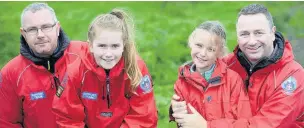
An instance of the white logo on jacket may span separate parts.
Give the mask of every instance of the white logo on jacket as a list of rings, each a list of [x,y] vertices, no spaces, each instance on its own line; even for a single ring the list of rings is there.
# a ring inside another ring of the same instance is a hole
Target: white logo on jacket
[[[140,87],[143,91],[143,93],[148,93],[152,91],[152,86],[150,78],[148,75],[145,75],[142,79],[140,85]]]
[[[92,100],[96,100],[98,95],[97,93],[85,92],[82,93],[82,98],[85,99]]]
[[[297,80],[293,77],[291,76],[285,80],[281,85],[282,89],[283,89],[285,94],[290,95],[296,90],[297,84]]]
[[[37,100],[46,98],[46,96],[45,92],[41,91],[42,92],[35,92],[30,94],[31,101],[32,100]]]

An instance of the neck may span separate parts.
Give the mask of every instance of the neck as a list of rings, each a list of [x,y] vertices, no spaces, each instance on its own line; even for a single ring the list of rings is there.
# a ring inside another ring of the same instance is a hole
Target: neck
[[[197,68],[196,71],[202,73],[203,74],[207,71],[208,71],[212,68],[214,64],[210,64],[212,65],[202,68]]]

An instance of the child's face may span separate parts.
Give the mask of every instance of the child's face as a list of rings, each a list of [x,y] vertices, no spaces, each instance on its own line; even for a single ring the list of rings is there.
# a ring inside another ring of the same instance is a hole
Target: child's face
[[[210,69],[212,65],[213,64],[214,64],[216,60],[219,55],[220,48],[217,44],[219,43],[214,43],[216,40],[213,41],[214,35],[213,35],[207,31],[199,29],[196,29],[190,36],[189,41],[189,45],[191,49],[191,56],[193,61],[196,66],[196,69],[199,71],[206,71]]]
[[[95,60],[97,64],[105,69],[110,69],[114,67],[118,62],[122,56],[123,50],[124,48],[122,36],[122,32],[121,31],[103,30],[96,34],[96,36],[91,45],[91,52],[93,53]]]

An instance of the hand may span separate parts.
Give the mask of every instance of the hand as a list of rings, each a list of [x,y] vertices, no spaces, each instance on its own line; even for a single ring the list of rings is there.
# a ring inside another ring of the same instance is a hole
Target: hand
[[[188,104],[189,109],[191,110],[193,114],[187,114],[173,113],[172,116],[176,119],[174,120],[178,123],[179,127],[186,128],[207,128],[207,122],[197,111],[191,104]]]
[[[178,95],[174,94],[171,101],[172,111],[173,109],[173,114],[186,114],[188,113],[186,103],[185,101],[180,101],[180,97]]]

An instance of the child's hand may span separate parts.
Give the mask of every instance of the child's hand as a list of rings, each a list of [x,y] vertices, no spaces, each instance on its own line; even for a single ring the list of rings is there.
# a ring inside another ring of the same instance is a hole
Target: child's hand
[[[185,114],[187,113],[187,109],[186,102],[184,101],[180,101],[180,97],[175,94],[174,94],[171,101],[172,111],[173,109],[173,114]]]
[[[176,122],[178,123],[179,127],[186,128],[207,128],[207,122],[197,111],[191,104],[188,104],[188,106],[192,112],[194,114],[183,114],[177,113],[179,114],[174,113],[172,116],[174,117]]]

